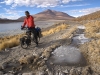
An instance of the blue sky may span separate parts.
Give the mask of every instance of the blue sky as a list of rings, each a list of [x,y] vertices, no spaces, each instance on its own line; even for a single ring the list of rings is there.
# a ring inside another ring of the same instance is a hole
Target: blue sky
[[[48,9],[50,9],[64,12],[72,16],[76,17],[84,15],[100,10],[100,0],[0,0],[0,18],[3,18],[16,19],[22,16],[24,16],[24,11],[28,10],[31,14],[35,14],[45,10]]]

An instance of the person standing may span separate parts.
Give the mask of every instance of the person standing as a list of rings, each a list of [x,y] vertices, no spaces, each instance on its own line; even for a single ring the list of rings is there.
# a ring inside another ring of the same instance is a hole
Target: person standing
[[[36,46],[38,46],[37,33],[35,29],[34,18],[34,17],[30,15],[29,11],[25,11],[26,19],[25,17],[24,22],[21,29],[22,29],[27,25],[29,31],[31,31],[33,35],[33,39],[34,37],[35,39]]]

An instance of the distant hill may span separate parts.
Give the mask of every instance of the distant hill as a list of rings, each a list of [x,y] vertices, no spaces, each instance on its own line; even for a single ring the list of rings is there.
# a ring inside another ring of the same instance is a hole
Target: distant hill
[[[0,18],[0,23],[7,23],[16,22],[20,22],[17,20],[12,20],[4,18],[5,19]]]
[[[45,20],[64,20],[71,19],[75,18],[71,16],[66,13],[52,10],[48,9],[49,10],[46,10],[37,14],[33,15],[32,15],[35,19],[36,20],[40,20],[38,21]],[[23,21],[25,17],[21,17],[17,20]]]
[[[1,21],[1,19],[4,20],[10,20],[6,18],[0,18]]]
[[[86,15],[76,18],[73,20],[78,21],[89,20],[93,20],[100,19],[100,11],[96,11],[96,12]]]

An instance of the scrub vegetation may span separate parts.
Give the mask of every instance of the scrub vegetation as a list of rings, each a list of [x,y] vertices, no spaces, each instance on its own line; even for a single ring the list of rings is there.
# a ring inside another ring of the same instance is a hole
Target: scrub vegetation
[[[100,38],[100,21],[91,21],[85,24],[86,29],[85,32],[87,37],[92,38]]]
[[[91,41],[86,43],[85,44],[81,46],[81,50],[85,57],[87,61],[88,65],[90,65],[93,70],[99,74],[100,72],[100,32],[99,34],[100,30],[100,21],[91,21],[86,24],[85,25],[86,28],[85,33],[87,37],[91,39]]]

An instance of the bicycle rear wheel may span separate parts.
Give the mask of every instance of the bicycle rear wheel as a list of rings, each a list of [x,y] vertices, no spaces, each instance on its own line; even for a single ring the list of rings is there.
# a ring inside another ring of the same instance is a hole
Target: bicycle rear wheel
[[[35,44],[36,42],[36,40],[33,33],[31,36],[31,41],[32,39]],[[38,41],[39,43],[40,39],[37,35],[37,43]]]
[[[37,37],[37,41],[39,44],[40,39],[41,38]],[[34,36],[33,41],[36,43],[35,37]]]

